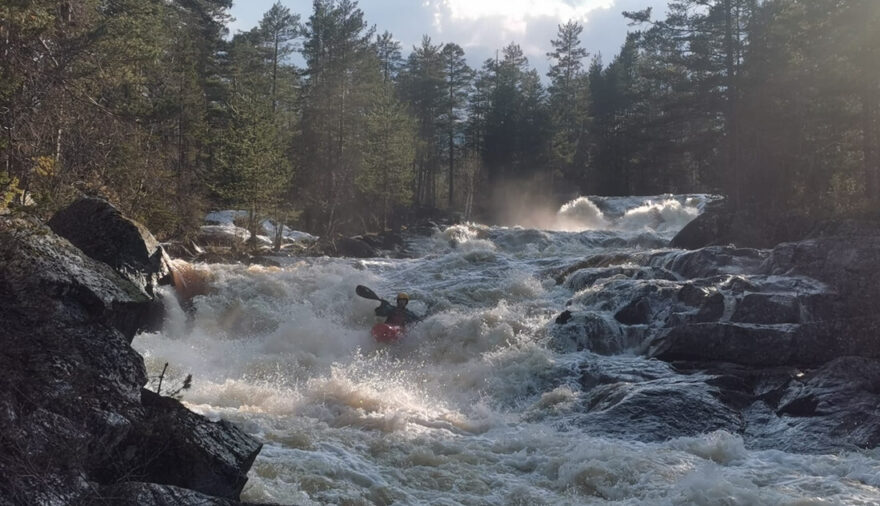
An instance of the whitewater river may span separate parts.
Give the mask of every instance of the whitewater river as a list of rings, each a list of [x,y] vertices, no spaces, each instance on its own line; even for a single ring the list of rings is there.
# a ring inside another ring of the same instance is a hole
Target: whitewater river
[[[739,435],[721,431],[674,438],[643,424],[629,425],[585,401],[592,385],[582,380],[585,364],[623,382],[673,377],[677,374],[665,363],[641,358],[634,348],[605,357],[587,351],[565,352],[551,343],[554,320],[573,298],[595,306],[598,313],[614,314],[614,301],[595,294],[588,297],[554,281],[552,273],[597,254],[619,254],[664,249],[668,240],[700,211],[709,196],[577,200],[566,206],[543,230],[462,225],[438,231],[431,237],[408,237],[412,259],[291,259],[283,268],[207,265],[215,292],[195,299],[195,312],[188,320],[178,308],[161,333],[138,335],[133,345],[143,354],[152,377],[168,362],[171,376],[193,375],[193,386],[182,397],[188,407],[211,418],[226,418],[264,442],[242,497],[245,501],[290,504],[423,504],[428,505],[537,504],[880,504],[880,451],[814,455],[751,448]],[[359,283],[392,300],[398,290],[412,296],[411,310],[429,316],[396,345],[377,345],[369,335],[377,303],[354,295]]]

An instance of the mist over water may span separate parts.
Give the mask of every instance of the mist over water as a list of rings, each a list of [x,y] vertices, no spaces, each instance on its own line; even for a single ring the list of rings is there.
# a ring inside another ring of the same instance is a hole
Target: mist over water
[[[741,437],[721,430],[674,438],[645,422],[628,427],[621,419],[594,417],[584,424],[590,385],[584,384],[584,367],[626,383],[675,380],[679,378],[669,365],[637,356],[634,348],[605,356],[553,346],[550,327],[569,301],[596,308],[613,305],[612,296],[586,292],[573,279],[559,284],[548,274],[600,253],[626,255],[658,250],[713,197],[692,196],[581,198],[566,204],[538,228],[459,225],[437,231],[433,236],[408,238],[412,259],[294,259],[282,268],[213,265],[198,267],[211,273],[213,293],[195,298],[192,317],[173,309],[162,333],[138,335],[133,345],[144,355],[150,374],[157,375],[166,361],[173,379],[193,374],[193,386],[183,397],[189,408],[213,418],[226,418],[265,441],[242,498],[249,501],[303,504],[876,504],[880,497],[880,453],[876,451],[813,455],[749,449]],[[388,298],[403,290],[412,296],[411,310],[429,316],[396,345],[378,345],[369,334],[376,302],[356,297],[354,287],[362,283]]]

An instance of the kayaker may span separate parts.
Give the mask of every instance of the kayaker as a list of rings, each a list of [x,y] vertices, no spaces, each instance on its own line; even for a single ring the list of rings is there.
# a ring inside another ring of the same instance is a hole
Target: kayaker
[[[377,316],[382,316],[386,317],[385,323],[389,325],[395,325],[405,327],[406,324],[415,322],[420,319],[416,314],[406,308],[409,301],[409,296],[405,293],[398,293],[396,300],[396,306],[391,305],[388,301],[382,300],[380,306],[374,310]]]

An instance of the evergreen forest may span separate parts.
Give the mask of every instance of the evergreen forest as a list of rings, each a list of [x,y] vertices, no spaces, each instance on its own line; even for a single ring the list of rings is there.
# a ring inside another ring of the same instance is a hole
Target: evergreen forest
[[[880,7],[878,0],[674,0],[662,18],[647,10],[624,13],[632,28],[614,57],[599,56],[580,43],[584,26],[577,21],[564,22],[546,46],[550,72],[540,76],[515,40],[477,68],[469,66],[464,48],[455,42],[424,39],[414,47],[403,47],[394,36],[369,22],[355,0],[314,0],[311,13],[296,13],[276,2],[252,31],[229,34],[227,27],[232,0],[2,0],[0,14],[0,210],[23,209],[47,217],[82,194],[102,195],[164,239],[191,236],[209,209],[243,209],[324,236],[395,227],[422,213],[441,212],[490,221],[498,200],[542,198],[561,202],[578,195],[645,195],[704,192],[724,194],[736,207],[781,215],[790,212],[819,217],[876,216],[880,205]]]

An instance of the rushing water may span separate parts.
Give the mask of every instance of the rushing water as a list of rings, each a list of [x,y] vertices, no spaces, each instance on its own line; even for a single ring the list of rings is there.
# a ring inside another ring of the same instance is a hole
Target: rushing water
[[[817,456],[748,448],[741,437],[722,430],[676,438],[656,432],[649,424],[628,424],[609,415],[584,419],[587,385],[581,380],[584,363],[622,381],[676,381],[676,373],[664,363],[640,357],[633,349],[605,357],[587,351],[564,352],[551,345],[553,320],[575,295],[569,283],[557,284],[549,274],[593,255],[662,249],[670,237],[699,212],[709,196],[579,200],[566,205],[543,230],[462,225],[439,231],[432,237],[409,237],[413,259],[295,259],[283,268],[210,265],[213,294],[197,297],[192,317],[174,311],[161,334],[144,334],[134,340],[153,376],[169,361],[171,376],[193,375],[193,386],[182,397],[188,407],[209,417],[229,419],[266,443],[251,471],[243,500],[289,504],[875,504],[880,503],[880,454],[877,450]],[[391,299],[396,291],[407,291],[413,299],[410,309],[429,316],[396,345],[377,345],[369,335],[376,303],[354,295],[360,283]]]

